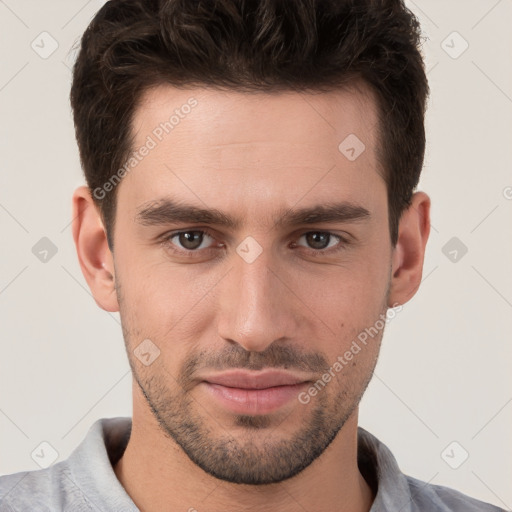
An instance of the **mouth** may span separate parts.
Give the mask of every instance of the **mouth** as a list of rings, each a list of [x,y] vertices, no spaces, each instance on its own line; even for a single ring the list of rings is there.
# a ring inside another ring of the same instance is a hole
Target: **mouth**
[[[206,377],[201,383],[205,390],[214,399],[215,403],[231,412],[239,414],[268,414],[281,408],[292,400],[297,398],[300,392],[311,382],[306,376],[275,370],[271,370],[259,372],[234,370],[232,371]]]

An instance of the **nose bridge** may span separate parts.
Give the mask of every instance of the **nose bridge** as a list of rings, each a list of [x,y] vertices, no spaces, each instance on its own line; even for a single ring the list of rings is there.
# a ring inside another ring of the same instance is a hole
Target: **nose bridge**
[[[278,276],[280,266],[272,254],[271,249],[258,248],[252,240],[241,243],[233,257],[233,264],[221,297],[219,307],[219,335],[225,339],[237,342],[249,351],[263,351],[276,340],[286,337],[293,337],[296,328],[291,293],[284,283],[285,277]]]

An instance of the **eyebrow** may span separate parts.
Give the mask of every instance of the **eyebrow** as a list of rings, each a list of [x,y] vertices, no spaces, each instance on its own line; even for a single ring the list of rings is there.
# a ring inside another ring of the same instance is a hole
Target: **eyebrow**
[[[166,198],[150,203],[146,203],[139,208],[135,218],[137,222],[145,226],[155,226],[176,223],[198,223],[216,225],[236,230],[240,228],[242,224],[241,220],[233,217],[215,208],[204,208]],[[322,223],[345,223],[371,219],[371,213],[363,206],[344,201],[344,202],[332,202],[324,204],[294,209],[286,208],[279,210],[275,215],[273,226],[280,228],[298,225]]]

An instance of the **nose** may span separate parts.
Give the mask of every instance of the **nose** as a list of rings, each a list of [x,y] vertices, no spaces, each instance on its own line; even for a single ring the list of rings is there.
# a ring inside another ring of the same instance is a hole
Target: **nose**
[[[223,281],[218,299],[218,331],[220,337],[231,342],[236,342],[248,351],[263,351],[276,340],[295,338],[299,326],[300,306],[290,281],[290,274],[272,257],[270,249],[266,249],[252,262],[246,261],[236,253],[233,256],[233,265]]]

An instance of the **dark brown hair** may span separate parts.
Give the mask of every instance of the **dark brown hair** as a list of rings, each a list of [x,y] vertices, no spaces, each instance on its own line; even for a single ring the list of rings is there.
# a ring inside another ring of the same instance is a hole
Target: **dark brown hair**
[[[385,171],[388,195],[391,245],[396,246],[399,218],[408,205],[419,180],[425,149],[424,113],[429,90],[420,50],[421,37],[418,21],[400,0],[109,0],[98,12],[84,33],[74,68],[70,97],[81,162],[88,185],[92,191],[103,187],[124,164],[133,150],[132,118],[142,95],[150,87],[164,83],[178,87],[210,87],[249,92],[270,92],[278,90],[323,91],[335,90],[345,84],[362,79],[374,93],[379,107],[379,159]],[[116,196],[114,187],[109,193],[93,195],[102,215],[112,249]]]

